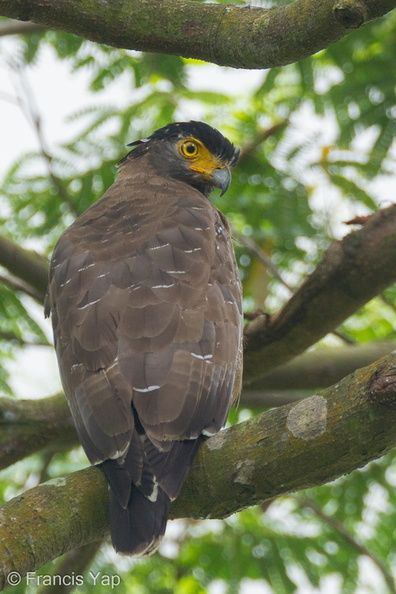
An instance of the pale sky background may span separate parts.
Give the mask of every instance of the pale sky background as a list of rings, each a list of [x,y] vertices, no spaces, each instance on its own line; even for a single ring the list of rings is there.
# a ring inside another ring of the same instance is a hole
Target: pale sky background
[[[27,69],[26,75],[43,121],[44,134],[49,150],[58,141],[74,137],[77,125],[66,121],[67,116],[92,104],[107,103],[127,104],[130,91],[123,77],[107,91],[93,95],[87,92],[87,75],[83,70],[71,74],[67,62],[57,61],[50,49],[41,53],[35,64]],[[9,167],[22,152],[38,149],[37,136],[14,98],[18,91],[18,81],[4,61],[4,48],[10,59],[17,54],[17,44],[12,39],[0,39],[1,52],[0,57],[0,180]],[[19,397],[42,397],[54,393],[61,388],[53,349],[42,347],[27,348],[24,355],[11,362],[9,368],[13,377],[12,386]],[[252,89],[262,80],[262,72],[226,69],[208,65],[197,73],[198,78],[193,80],[195,87],[229,92]],[[377,571],[369,560],[362,560],[363,577],[366,582],[358,592],[363,594],[368,592],[367,587],[377,585]],[[318,131],[323,145],[334,140],[335,132],[331,121]],[[270,589],[262,585],[258,587],[247,579],[242,594],[271,594]],[[331,198],[327,187],[318,191],[316,198],[318,205],[328,209]],[[389,199],[389,181],[378,182],[376,187],[380,199],[386,203]],[[315,117],[307,113],[307,119],[296,134],[307,134],[315,128]],[[326,587],[319,592],[330,592],[334,594],[339,591],[337,577],[325,579]],[[34,309],[35,317],[51,336],[50,321],[44,321],[41,308],[37,305]],[[298,594],[313,594],[320,591],[303,582]],[[208,594],[222,594],[224,587],[220,582],[209,589]],[[339,218],[340,222],[347,219],[350,212],[337,202],[340,211]],[[199,117],[199,113],[186,113],[186,119]],[[340,226],[339,236],[347,231]]]

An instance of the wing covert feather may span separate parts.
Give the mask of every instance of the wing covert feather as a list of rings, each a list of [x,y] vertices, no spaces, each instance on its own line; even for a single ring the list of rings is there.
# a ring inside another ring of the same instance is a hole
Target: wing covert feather
[[[119,455],[119,462],[123,461],[138,422],[151,441],[167,449],[166,441],[191,439],[220,429],[228,415],[241,337],[241,291],[227,224],[215,207],[199,192],[177,181],[164,188],[155,187],[156,206],[145,197],[154,195],[148,183],[123,186],[115,184],[105,197],[88,210],[64,233],[55,250],[50,273],[49,304],[52,311],[57,352],[64,386],[81,439],[90,459],[95,462]],[[131,200],[124,200],[126,192],[130,192]]]

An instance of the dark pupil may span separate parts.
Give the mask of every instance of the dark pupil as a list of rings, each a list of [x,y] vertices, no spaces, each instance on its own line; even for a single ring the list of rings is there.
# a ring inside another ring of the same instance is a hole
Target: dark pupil
[[[195,152],[195,145],[191,143],[186,145],[186,152],[190,154],[196,153]]]

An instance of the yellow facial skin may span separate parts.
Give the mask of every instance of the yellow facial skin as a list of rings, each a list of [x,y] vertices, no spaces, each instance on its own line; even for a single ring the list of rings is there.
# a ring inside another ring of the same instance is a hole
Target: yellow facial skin
[[[202,142],[192,137],[189,137],[179,142],[177,147],[180,154],[191,163],[190,168],[209,179],[213,172],[224,168],[225,164],[211,154]]]

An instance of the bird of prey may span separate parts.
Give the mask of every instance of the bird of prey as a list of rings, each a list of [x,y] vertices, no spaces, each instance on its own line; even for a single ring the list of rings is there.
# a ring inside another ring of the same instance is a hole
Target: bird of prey
[[[59,239],[51,261],[46,313],[52,315],[55,346],[63,385],[80,440],[91,464],[101,464],[109,485],[111,535],[114,548],[120,553],[141,556],[154,553],[165,531],[170,502],[178,496],[202,439],[219,431],[224,424],[233,398],[240,391],[242,318],[241,288],[228,225],[224,216],[207,198],[215,187],[225,193],[231,180],[230,168],[238,159],[239,151],[217,130],[204,123],[191,121],[170,124],[156,131],[150,137],[131,143],[132,149],[120,162],[117,179],[100,200],[75,220]]]

